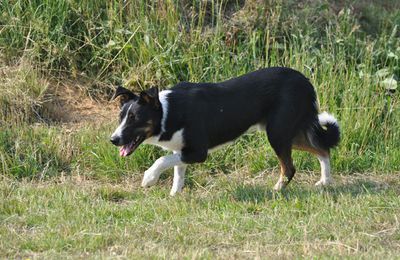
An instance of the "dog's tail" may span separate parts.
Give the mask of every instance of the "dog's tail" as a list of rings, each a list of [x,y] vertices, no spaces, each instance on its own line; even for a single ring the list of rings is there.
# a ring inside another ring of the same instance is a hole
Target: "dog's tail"
[[[315,146],[327,150],[336,146],[337,146],[340,140],[340,130],[337,121],[334,116],[326,112],[322,112],[322,113],[318,115],[318,122],[315,123],[308,132],[308,136],[313,146]]]

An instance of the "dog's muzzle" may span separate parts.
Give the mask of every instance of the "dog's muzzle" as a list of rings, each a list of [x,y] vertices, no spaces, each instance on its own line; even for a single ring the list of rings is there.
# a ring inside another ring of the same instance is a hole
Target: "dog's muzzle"
[[[110,140],[112,144],[113,144],[117,146],[119,145],[120,141],[120,137],[116,136],[111,136]]]

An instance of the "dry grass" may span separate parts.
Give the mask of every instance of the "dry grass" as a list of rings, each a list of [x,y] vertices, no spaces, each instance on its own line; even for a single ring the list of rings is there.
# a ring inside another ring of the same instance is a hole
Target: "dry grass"
[[[396,0],[374,1],[257,1],[152,1],[123,1],[28,1],[12,0],[0,4],[0,124],[0,238],[0,258],[101,258],[287,258],[396,258],[400,253],[399,214],[399,167],[400,163],[399,96],[392,79],[398,80],[400,51],[398,27],[399,13],[392,3]],[[334,113],[338,118],[343,132],[341,145],[332,152],[332,168],[343,175],[335,174],[336,184],[328,189],[317,189],[312,185],[317,179],[318,160],[304,153],[294,153],[294,160],[298,173],[287,191],[277,194],[270,191],[277,178],[277,161],[264,134],[248,134],[238,140],[235,144],[211,155],[206,163],[189,167],[184,194],[170,199],[171,171],[164,174],[159,185],[145,191],[139,187],[143,171],[164,152],[144,144],[128,159],[119,158],[117,151],[108,141],[117,120],[115,103],[107,103],[114,85],[118,82],[137,90],[156,84],[161,88],[167,88],[179,81],[220,81],[265,66],[288,66],[302,71],[315,85],[322,109]]]
[[[80,127],[94,123],[99,124],[103,124],[110,121],[118,112],[118,107],[116,102],[111,102],[105,98],[94,98],[88,95],[85,90],[88,83],[78,83],[80,82],[66,79],[59,79],[48,89],[48,94],[52,101],[46,104],[45,110],[47,110],[49,119],[53,122],[61,123],[64,127],[73,128]]]
[[[399,181],[396,175],[367,174],[348,176],[335,176],[336,183],[333,187],[321,190],[312,186],[318,176],[312,174],[300,173],[287,191],[279,194],[272,193],[270,188],[277,177],[277,173],[259,175],[256,179],[244,171],[239,171],[228,176],[220,174],[208,178],[207,185],[193,185],[176,198],[168,197],[171,177],[163,181],[161,185],[150,189],[141,189],[138,184],[139,176],[124,179],[119,183],[113,184],[70,177],[43,182],[16,182],[4,178],[0,183],[0,219],[1,223],[0,234],[9,239],[0,241],[0,250],[2,257],[99,257],[111,257],[212,258],[230,259],[234,258],[297,257],[340,257],[395,258],[400,252],[400,226]]]
[[[21,124],[27,122],[33,122],[41,118],[42,108],[42,104],[46,101],[45,94],[49,83],[43,78],[39,76],[32,64],[23,59],[22,59],[16,64],[7,64],[0,57],[0,122],[9,122],[17,124]]]

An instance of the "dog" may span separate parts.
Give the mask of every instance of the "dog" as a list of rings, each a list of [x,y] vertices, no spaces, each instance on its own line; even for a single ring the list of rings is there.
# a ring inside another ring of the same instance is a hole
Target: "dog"
[[[174,168],[173,184],[170,195],[174,195],[182,191],[187,165],[204,162],[210,152],[234,140],[254,126],[266,131],[269,141],[280,162],[280,178],[273,188],[278,191],[285,187],[293,178],[295,171],[291,154],[293,149],[307,151],[317,156],[321,167],[321,177],[316,186],[332,184],[330,169],[330,149],[338,145],[340,138],[340,131],[336,118],[326,112],[318,114],[318,106],[314,88],[308,79],[298,71],[283,67],[273,67],[259,70],[220,83],[199,83],[181,82],[169,89],[160,92],[156,86],[136,94],[121,86],[117,88],[111,100],[120,97],[120,124],[110,138],[113,145],[120,146],[120,155],[125,157],[131,154],[143,143],[159,146],[174,153],[159,158],[144,174],[142,186],[149,187],[157,182],[161,173],[170,168]]]

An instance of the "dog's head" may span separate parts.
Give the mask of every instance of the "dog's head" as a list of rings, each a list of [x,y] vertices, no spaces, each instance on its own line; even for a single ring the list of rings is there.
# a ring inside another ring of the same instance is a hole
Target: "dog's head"
[[[154,87],[144,91],[137,95],[127,89],[119,86],[112,98],[112,100],[120,96],[120,113],[119,117],[120,123],[119,125],[112,135],[110,141],[115,145],[120,146],[120,156],[127,156],[134,152],[139,145],[146,139],[154,135],[159,127],[162,115],[162,110],[158,95],[158,89]]]

